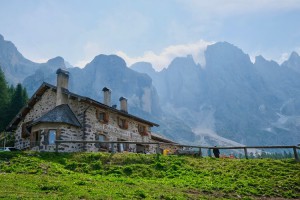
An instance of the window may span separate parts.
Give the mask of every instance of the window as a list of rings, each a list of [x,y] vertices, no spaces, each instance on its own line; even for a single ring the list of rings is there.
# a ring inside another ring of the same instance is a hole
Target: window
[[[51,145],[55,144],[56,138],[56,130],[49,130],[48,144]]]
[[[40,144],[40,132],[38,131],[34,131],[36,132],[31,133],[30,138],[30,146],[32,147],[39,146]]]
[[[98,141],[103,142],[107,141],[106,140],[106,136],[101,134],[99,134],[98,137]],[[100,143],[99,146],[101,149],[107,149],[108,145],[107,143]]]
[[[129,144],[125,143],[119,143],[117,147],[118,151],[119,152],[128,151],[129,149]],[[119,139],[118,137],[117,141],[125,141],[127,140]]]
[[[138,126],[138,130],[141,135],[143,136],[147,136],[148,134],[148,130],[146,126],[139,124]]]
[[[106,112],[100,111],[102,110],[97,110],[96,113],[97,119],[101,122],[105,122],[106,124],[109,120],[109,114]]]
[[[100,142],[104,142],[105,140],[105,136],[103,135],[99,135],[99,140]]]
[[[100,121],[104,121],[105,113],[101,112],[100,114],[99,112],[98,118]]]
[[[126,119],[120,118],[118,120],[118,124],[120,128],[124,129],[128,129],[128,123]]]
[[[139,123],[138,127],[138,131],[141,133],[147,132],[146,131],[146,127],[144,125],[140,125]]]

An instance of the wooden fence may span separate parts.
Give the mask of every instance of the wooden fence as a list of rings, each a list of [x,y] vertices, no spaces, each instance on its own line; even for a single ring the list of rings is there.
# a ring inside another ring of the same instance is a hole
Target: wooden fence
[[[174,143],[153,142],[143,142],[123,141],[77,141],[79,140],[70,141],[58,140],[55,142],[56,146],[56,152],[58,152],[58,145],[64,143],[77,143],[86,144],[90,143],[103,144],[111,144],[112,146],[115,144],[136,144],[147,145],[152,144],[157,145],[157,148],[156,153],[159,154],[161,150],[159,150],[161,145],[166,145],[175,146],[179,148],[183,148],[183,147],[187,148],[191,148],[198,149],[197,154],[201,157],[203,156],[202,151],[203,149],[207,149],[209,153],[208,155],[211,157],[211,150],[216,149],[222,149],[235,150],[239,149],[243,150],[245,158],[248,159],[249,157],[248,153],[248,149],[292,149],[293,151],[294,156],[295,160],[299,162],[300,161],[299,156],[297,150],[300,150],[300,146],[291,146],[293,145],[287,146],[281,146],[277,145],[273,146],[243,146],[227,147],[223,147],[199,146],[185,145]],[[114,153],[114,148],[112,148],[112,153]]]

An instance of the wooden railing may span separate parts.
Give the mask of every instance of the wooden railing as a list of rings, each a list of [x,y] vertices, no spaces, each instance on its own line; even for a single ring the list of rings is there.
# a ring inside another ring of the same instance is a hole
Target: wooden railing
[[[115,144],[152,144],[157,145],[156,153],[159,154],[161,150],[159,150],[161,145],[167,145],[179,147],[183,148],[183,147],[187,148],[191,148],[198,149],[197,154],[201,157],[203,156],[202,151],[203,149],[207,149],[210,153],[208,154],[211,158],[212,153],[211,155],[211,150],[216,149],[221,149],[236,150],[240,149],[244,151],[244,156],[247,160],[249,158],[248,151],[248,149],[292,149],[293,151],[294,156],[295,160],[299,162],[300,161],[299,156],[297,150],[300,150],[300,146],[292,146],[294,145],[286,146],[279,145],[269,146],[241,146],[225,147],[217,146],[219,147],[204,146],[200,146],[184,145],[176,143],[172,143],[154,142],[143,142],[123,141],[81,141],[77,140],[71,141],[58,140],[55,142],[56,148],[55,147],[57,153],[59,149],[57,145],[64,143],[77,143],[86,144],[90,143],[103,144],[111,144],[112,146]],[[114,153],[114,148],[112,148],[112,152]]]

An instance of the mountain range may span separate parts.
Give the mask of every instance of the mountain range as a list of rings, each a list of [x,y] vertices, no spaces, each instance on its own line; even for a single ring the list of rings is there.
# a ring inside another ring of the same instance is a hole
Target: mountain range
[[[261,56],[257,56],[253,64],[250,59],[241,49],[227,42],[219,42],[208,46],[205,52],[206,65],[202,66],[194,61],[193,56],[179,57],[175,58],[164,71],[156,72],[150,63],[144,62],[136,63],[129,67],[122,58],[115,55],[98,55],[82,69],[76,67],[68,68],[70,75],[69,89],[73,92],[101,101],[103,99],[101,90],[105,86],[112,90],[112,103],[117,105],[119,96],[124,96],[128,98],[129,112],[160,124],[161,126],[153,130],[175,141],[192,144],[203,145],[287,145],[300,143],[300,56],[295,52],[284,62],[280,65],[274,61],[269,61]],[[30,96],[44,80],[55,85],[56,76],[55,72],[57,68],[67,68],[67,62],[61,57],[54,58],[45,63],[35,63],[23,57],[12,42],[6,41],[0,34],[0,64],[10,84],[21,82],[27,89]]]

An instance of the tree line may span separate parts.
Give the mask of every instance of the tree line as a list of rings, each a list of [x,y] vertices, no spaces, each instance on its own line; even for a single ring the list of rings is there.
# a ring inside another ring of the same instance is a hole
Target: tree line
[[[25,88],[20,83],[15,86],[11,85],[8,84],[6,80],[4,72],[3,73],[2,69],[0,65],[0,133],[4,131],[6,127],[9,123],[17,114],[23,106],[27,103],[28,99],[28,96]]]

